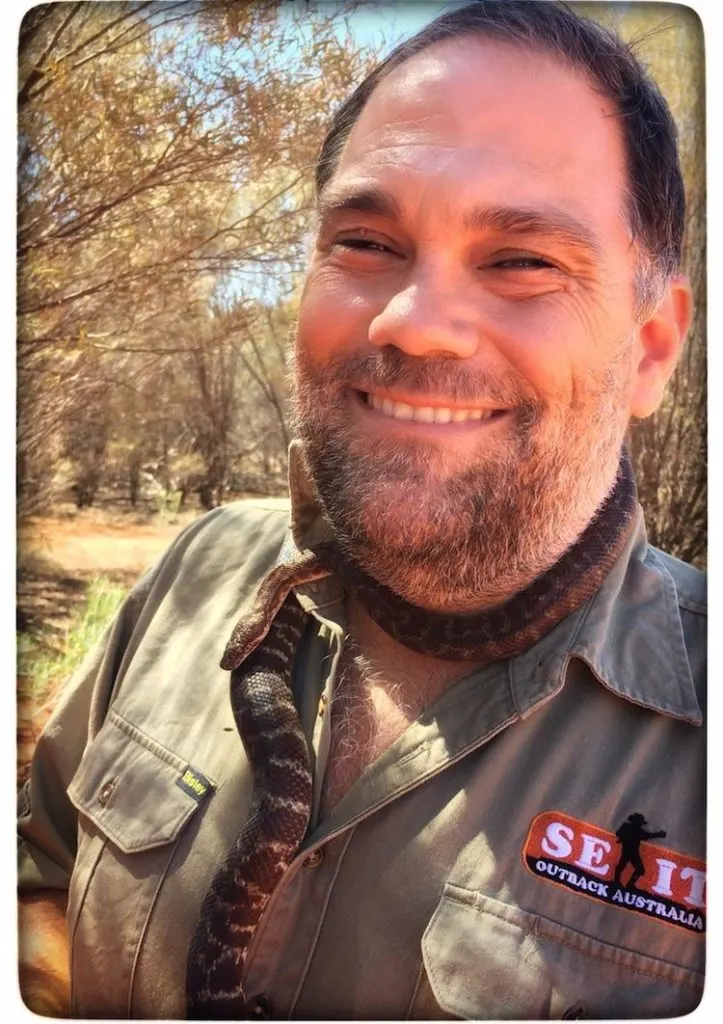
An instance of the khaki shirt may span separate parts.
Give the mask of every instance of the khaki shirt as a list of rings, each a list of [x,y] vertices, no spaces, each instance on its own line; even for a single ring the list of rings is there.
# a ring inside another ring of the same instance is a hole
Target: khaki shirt
[[[333,692],[344,634],[341,586],[333,577],[300,589],[297,595],[311,615],[292,676],[295,696],[314,753],[316,805],[304,844],[272,898],[249,951],[245,983],[260,1016],[335,1019],[662,1017],[686,1013],[698,1004],[703,985],[705,910],[704,582],[701,573],[647,546],[641,518],[623,555],[597,594],[525,654],[470,673],[429,708],[367,769],[328,816],[318,816],[319,796],[329,745],[327,704]],[[37,749],[28,786],[21,793],[20,883],[22,888],[68,888],[73,1016],[183,1017],[186,957],[202,898],[249,810],[252,776],[229,709],[228,675],[217,666],[227,638],[277,557],[290,525],[288,501],[244,501],[216,510],[189,526],[129,596],[103,641],[67,689]],[[299,544],[320,524],[301,485],[292,476],[293,534]],[[637,864],[645,870],[634,889],[629,882]]]

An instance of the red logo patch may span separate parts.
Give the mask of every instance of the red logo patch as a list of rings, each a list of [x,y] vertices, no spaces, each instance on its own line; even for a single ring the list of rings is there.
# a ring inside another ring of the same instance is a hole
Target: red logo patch
[[[706,864],[702,861],[661,846],[657,840],[666,836],[664,831],[649,832],[643,814],[634,813],[613,832],[556,811],[546,811],[536,817],[531,824],[523,851],[523,861],[530,872],[538,877],[594,899],[699,933],[705,932],[705,900]]]

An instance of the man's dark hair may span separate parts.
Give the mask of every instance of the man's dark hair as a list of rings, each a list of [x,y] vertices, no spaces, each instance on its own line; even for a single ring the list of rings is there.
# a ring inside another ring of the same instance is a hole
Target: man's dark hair
[[[376,86],[396,67],[436,43],[453,38],[477,36],[554,56],[584,72],[593,87],[616,104],[626,152],[628,181],[627,210],[632,236],[639,251],[637,293],[639,308],[654,307],[663,287],[680,268],[685,215],[685,194],[677,146],[677,129],[665,99],[628,46],[614,33],[574,13],[558,0],[477,0],[439,16],[411,38],[399,44],[366,78],[335,113],[318,158],[315,181],[319,196],[335,172],[349,134]]]

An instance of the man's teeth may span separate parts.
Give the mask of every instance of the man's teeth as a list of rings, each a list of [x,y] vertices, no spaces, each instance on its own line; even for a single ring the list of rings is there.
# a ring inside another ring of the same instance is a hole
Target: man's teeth
[[[469,410],[440,407],[427,407],[413,406],[400,402],[395,402],[372,395],[368,395],[367,400],[369,405],[388,416],[401,420],[410,420],[429,423],[440,423],[459,422],[488,419],[493,415],[494,410],[469,409]]]

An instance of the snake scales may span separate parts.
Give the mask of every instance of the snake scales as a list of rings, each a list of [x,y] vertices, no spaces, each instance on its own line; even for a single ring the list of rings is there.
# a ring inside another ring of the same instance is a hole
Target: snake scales
[[[356,595],[374,620],[396,639],[416,651],[454,660],[499,660],[523,652],[595,593],[617,559],[628,536],[637,500],[634,478],[628,455],[624,451],[616,484],[605,504],[578,541],[546,574],[502,606],[476,615],[453,616],[433,613],[408,605],[385,587],[379,586],[330,545],[320,546],[313,552],[282,554],[260,588],[254,614],[239,621],[226,648],[220,667],[231,671],[230,688],[233,714],[254,774],[254,791],[249,815],[217,872],[203,902],[188,956],[186,983],[187,1014],[190,1019],[242,1019],[255,1014],[243,988],[243,974],[250,942],[271,895],[298,851],[308,827],[312,798],[312,775],[307,742],[292,699],[290,684],[293,659],[304,629],[305,614],[291,593],[292,588],[336,572]]]

